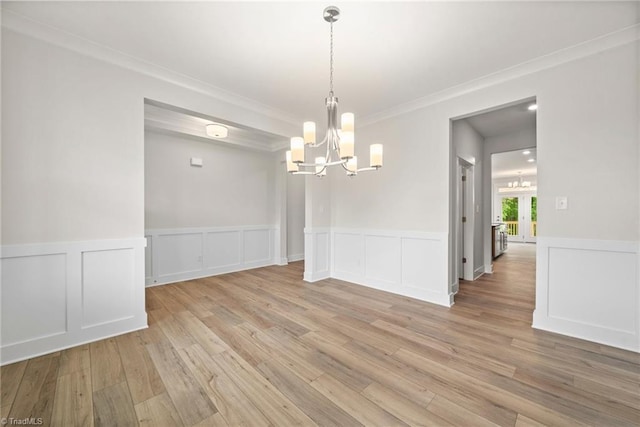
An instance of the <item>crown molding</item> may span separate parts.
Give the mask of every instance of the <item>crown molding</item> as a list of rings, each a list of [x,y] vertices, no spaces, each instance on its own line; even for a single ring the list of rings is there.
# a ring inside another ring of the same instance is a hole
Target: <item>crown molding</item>
[[[231,92],[202,81],[135,57],[40,22],[28,18],[15,12],[0,8],[3,28],[97,59],[123,68],[137,72],[216,99],[293,125],[298,125],[300,121],[289,113]]]
[[[586,57],[636,41],[640,39],[640,24],[636,24],[605,35],[551,53],[473,80],[446,89],[382,111],[363,117],[359,120],[360,126],[364,126],[417,110],[472,92],[544,70],[552,68],[571,61]]]
[[[3,28],[41,40],[120,67],[134,71],[263,115],[297,126],[302,121],[286,112],[193,78],[126,54],[37,21],[0,7]],[[358,119],[361,127],[417,110],[488,87],[544,70],[639,40],[640,36],[640,23],[619,30],[493,73],[393,107]]]

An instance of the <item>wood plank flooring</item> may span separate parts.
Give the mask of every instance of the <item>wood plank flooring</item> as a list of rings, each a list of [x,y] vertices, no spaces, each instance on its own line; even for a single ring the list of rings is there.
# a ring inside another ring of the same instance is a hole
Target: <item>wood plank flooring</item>
[[[150,328],[2,367],[0,415],[16,419],[41,418],[44,426],[281,426],[304,425],[335,426],[496,426],[582,425],[603,426],[640,425],[640,355],[630,352],[532,329],[535,259],[533,246],[513,245],[495,263],[495,272],[474,282],[462,282],[454,306],[450,309],[330,279],[312,285],[302,281],[302,263],[270,267],[146,289]]]

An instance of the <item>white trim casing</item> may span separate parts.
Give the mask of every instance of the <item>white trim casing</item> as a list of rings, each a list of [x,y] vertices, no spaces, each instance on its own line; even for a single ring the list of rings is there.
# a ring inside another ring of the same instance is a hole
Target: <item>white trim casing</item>
[[[145,282],[147,286],[152,286],[228,273],[277,264],[286,264],[286,259],[277,258],[276,243],[277,227],[265,225],[252,226],[210,227],[166,229],[154,229],[146,230],[147,246],[146,251]]]
[[[331,232],[331,228],[304,228],[304,243],[305,247],[304,262],[304,280],[308,282],[314,282],[331,277],[330,264]]]
[[[448,233],[404,231],[400,230],[370,230],[343,228],[331,228],[332,249],[331,254],[331,277],[389,292],[449,307],[453,304],[454,289],[450,290],[448,282]]]
[[[6,364],[148,327],[145,309],[144,278],[144,251],[145,239],[141,238],[85,241],[3,246],[1,259],[2,273],[2,308],[1,312],[2,332],[0,364]]]
[[[537,246],[537,267],[536,306],[533,316],[533,327],[633,351],[640,352],[640,302],[639,253],[638,242],[538,237]]]

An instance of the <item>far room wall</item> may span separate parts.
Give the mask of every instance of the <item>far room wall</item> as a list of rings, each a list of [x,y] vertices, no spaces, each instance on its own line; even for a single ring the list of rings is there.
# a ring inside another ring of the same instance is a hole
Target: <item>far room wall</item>
[[[277,226],[276,209],[276,174],[274,153],[243,149],[221,142],[145,131],[145,225],[147,240],[146,284],[156,284],[215,274],[275,263]],[[202,166],[191,166],[191,158],[202,159]]]

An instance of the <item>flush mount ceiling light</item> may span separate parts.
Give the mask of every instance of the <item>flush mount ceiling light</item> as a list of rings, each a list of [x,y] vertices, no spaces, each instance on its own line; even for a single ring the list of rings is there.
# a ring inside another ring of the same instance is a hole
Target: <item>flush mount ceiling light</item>
[[[228,129],[226,126],[219,124],[210,124],[206,125],[206,134],[211,137],[214,138],[226,138],[228,135]]]
[[[337,108],[338,104],[338,98],[334,96],[333,87],[333,23],[337,21],[340,15],[340,10],[334,6],[330,6],[324,9],[323,16],[324,20],[330,23],[330,66],[329,95],[325,100],[327,110],[328,124],[324,139],[316,144],[316,123],[308,121],[303,123],[303,137],[291,137],[291,150],[286,152],[287,171],[293,174],[315,175],[321,177],[325,175],[328,167],[340,165],[345,170],[347,175],[353,177],[359,172],[379,169],[383,163],[383,144],[370,144],[370,166],[358,169],[358,163],[354,148],[355,140],[354,127],[355,119],[353,113],[342,113],[341,118],[341,130],[338,130]],[[326,144],[326,155],[315,157],[314,163],[305,163],[305,147],[319,147]]]
[[[529,105],[528,108],[529,111],[533,111],[537,110],[538,107],[536,103]]]

